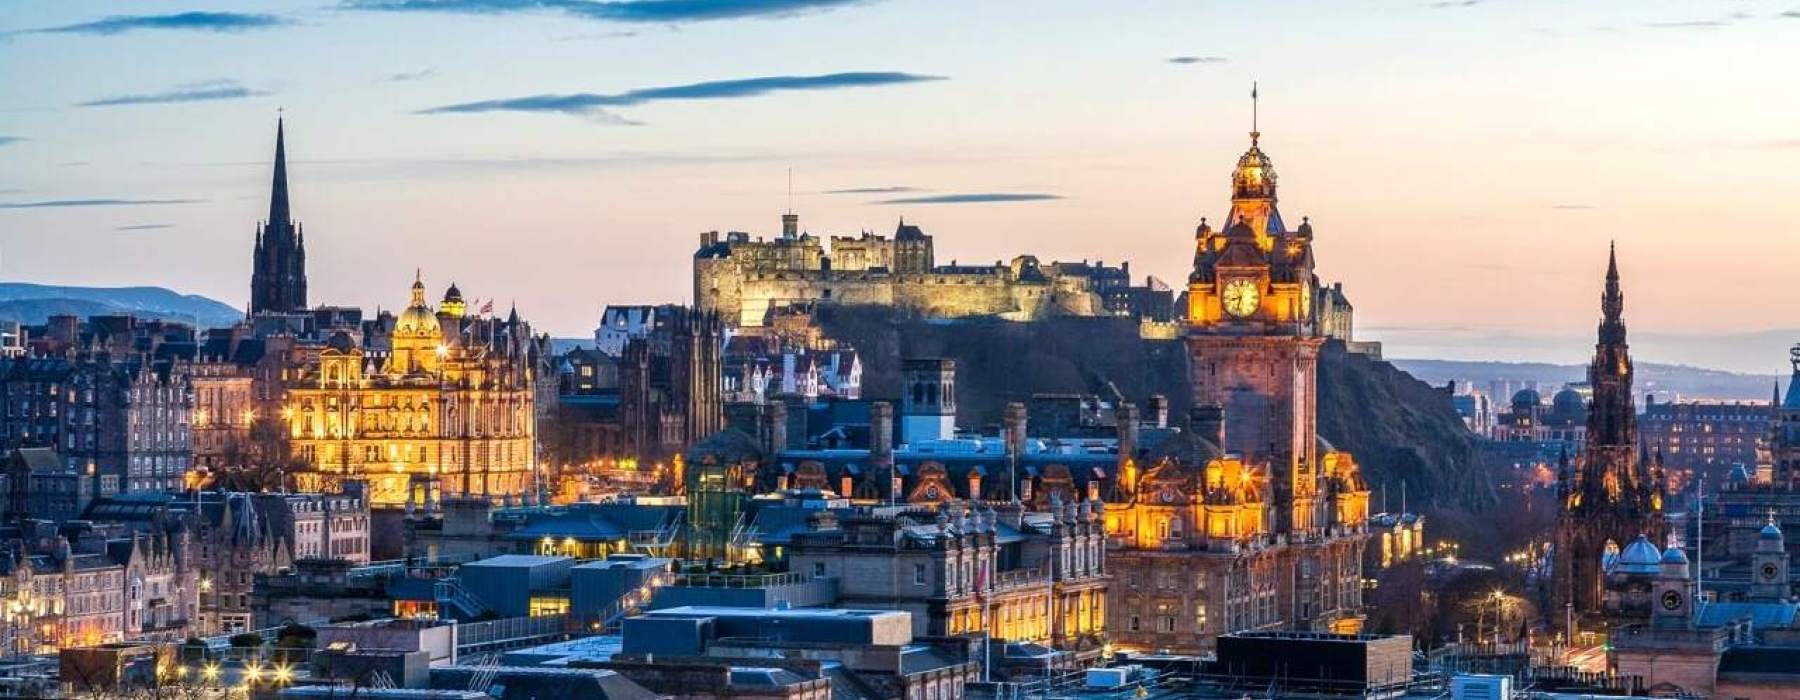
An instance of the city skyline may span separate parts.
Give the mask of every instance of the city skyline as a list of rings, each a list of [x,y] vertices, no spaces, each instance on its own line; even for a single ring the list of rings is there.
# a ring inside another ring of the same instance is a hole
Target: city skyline
[[[977,262],[1028,251],[1047,259],[1108,259],[1181,286],[1199,218],[1224,216],[1230,161],[1247,143],[1250,81],[1261,81],[1263,145],[1282,173],[1287,214],[1316,222],[1324,279],[1345,282],[1365,338],[1387,342],[1392,356],[1577,361],[1589,352],[1600,249],[1617,239],[1640,358],[1773,372],[1787,341],[1762,349],[1716,348],[1682,338],[1779,330],[1784,277],[1783,234],[1783,194],[1799,176],[1784,168],[1800,97],[1754,90],[1795,60],[1780,50],[1800,21],[1781,4],[1550,7],[1547,3],[1418,3],[1318,10],[1283,3],[1254,18],[1177,5],[1132,5],[1106,19],[1131,30],[1097,34],[1074,5],[1030,14],[923,2],[778,2],[684,16],[659,3],[349,2],[329,8],[273,3],[204,13],[176,2],[21,8],[0,29],[0,77],[17,88],[0,97],[0,279],[61,284],[164,286],[242,306],[253,226],[264,217],[277,108],[287,116],[294,213],[311,234],[313,302],[396,308],[414,267],[437,292],[454,281],[472,296],[517,303],[541,330],[584,337],[605,304],[688,301],[686,269],[697,233],[718,229],[774,235],[790,197],[804,229],[820,235],[887,232],[902,215],[938,238],[941,258]],[[1256,24],[1308,27],[1318,46],[1257,34]],[[1730,93],[1758,99],[1755,115],[1732,110]]]

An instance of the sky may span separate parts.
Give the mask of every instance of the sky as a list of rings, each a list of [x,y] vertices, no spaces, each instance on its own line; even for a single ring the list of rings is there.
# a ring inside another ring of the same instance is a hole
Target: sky
[[[286,117],[293,208],[307,235],[311,302],[401,307],[416,268],[434,290],[456,281],[466,295],[516,306],[540,331],[586,337],[606,304],[684,301],[691,297],[690,255],[705,230],[774,234],[790,204],[812,234],[890,233],[901,216],[935,236],[939,261],[985,262],[1031,252],[1042,259],[1132,261],[1133,274],[1185,281],[1197,220],[1226,213],[1230,168],[1249,140],[1251,81],[1259,83],[1261,144],[1279,170],[1284,217],[1313,220],[1320,276],[1346,285],[1360,338],[1385,341],[1389,356],[1581,362],[1590,354],[1608,241],[1617,240],[1630,324],[1642,359],[1775,373],[1786,369],[1786,337],[1800,342],[1794,275],[1800,257],[1800,106],[1800,0],[1687,2],[1481,0],[1365,2],[826,0],[314,0],[306,2],[0,2],[0,280],[87,285],[158,285],[244,305],[255,225],[266,213],[276,116]]]

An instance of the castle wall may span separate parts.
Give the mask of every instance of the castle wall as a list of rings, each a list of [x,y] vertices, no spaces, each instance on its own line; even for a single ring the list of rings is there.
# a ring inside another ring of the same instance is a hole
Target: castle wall
[[[721,243],[715,234],[703,234],[701,251],[694,260],[694,298],[699,309],[717,313],[739,327],[760,327],[769,309],[804,303],[833,303],[890,306],[934,317],[1002,316],[1014,320],[1032,320],[1057,315],[1091,316],[1104,314],[1104,305],[1085,277],[1049,275],[1045,278],[1020,282],[1018,271],[1006,267],[941,269],[933,271],[910,271],[931,264],[929,241],[896,241],[878,236],[832,238],[829,270],[816,239],[808,237],[794,241],[743,241],[738,233]]]

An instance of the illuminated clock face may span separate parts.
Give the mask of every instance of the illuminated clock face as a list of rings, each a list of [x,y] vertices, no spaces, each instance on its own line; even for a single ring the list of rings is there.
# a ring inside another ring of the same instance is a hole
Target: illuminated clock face
[[[1223,289],[1222,300],[1224,311],[1229,315],[1235,318],[1246,318],[1255,312],[1259,304],[1259,292],[1256,283],[1249,280],[1231,280]]]
[[[1666,591],[1661,598],[1661,604],[1664,609],[1671,611],[1679,610],[1683,604],[1683,597],[1678,591]]]
[[[1776,565],[1771,562],[1762,564],[1760,572],[1763,578],[1771,581],[1777,578],[1779,572]]]

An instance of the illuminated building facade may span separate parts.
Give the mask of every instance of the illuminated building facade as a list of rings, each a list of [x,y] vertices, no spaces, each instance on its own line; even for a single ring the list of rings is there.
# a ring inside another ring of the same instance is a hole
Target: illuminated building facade
[[[227,361],[200,360],[189,366],[194,398],[191,427],[193,446],[193,466],[209,470],[240,466],[250,461],[250,431],[256,416],[252,376],[248,368]]]
[[[1210,650],[1221,633],[1280,628],[1354,633],[1361,627],[1362,584],[1370,495],[1352,456],[1334,449],[1315,432],[1317,357],[1327,337],[1320,330],[1310,222],[1288,230],[1277,207],[1276,173],[1253,130],[1251,147],[1239,160],[1232,176],[1232,207],[1220,231],[1203,222],[1197,229],[1194,269],[1189,281],[1187,314],[1193,409],[1186,433],[1152,454],[1138,455],[1136,434],[1121,434],[1116,479],[1109,485],[1105,523],[1111,544],[1107,565],[1118,583],[1110,589],[1111,640],[1119,647],[1195,653]],[[1120,429],[1135,431],[1135,421],[1120,420]]]
[[[333,331],[322,345],[297,345],[283,375],[284,402],[281,411],[291,454],[303,465],[302,491],[337,490],[348,480],[365,481],[372,505],[424,504],[440,497],[466,495],[499,500],[521,496],[533,490],[537,344],[514,312],[506,321],[436,312],[427,304],[423,283],[415,279],[408,306],[393,320],[382,319],[357,330],[343,328]],[[366,330],[376,337],[358,337]]]

